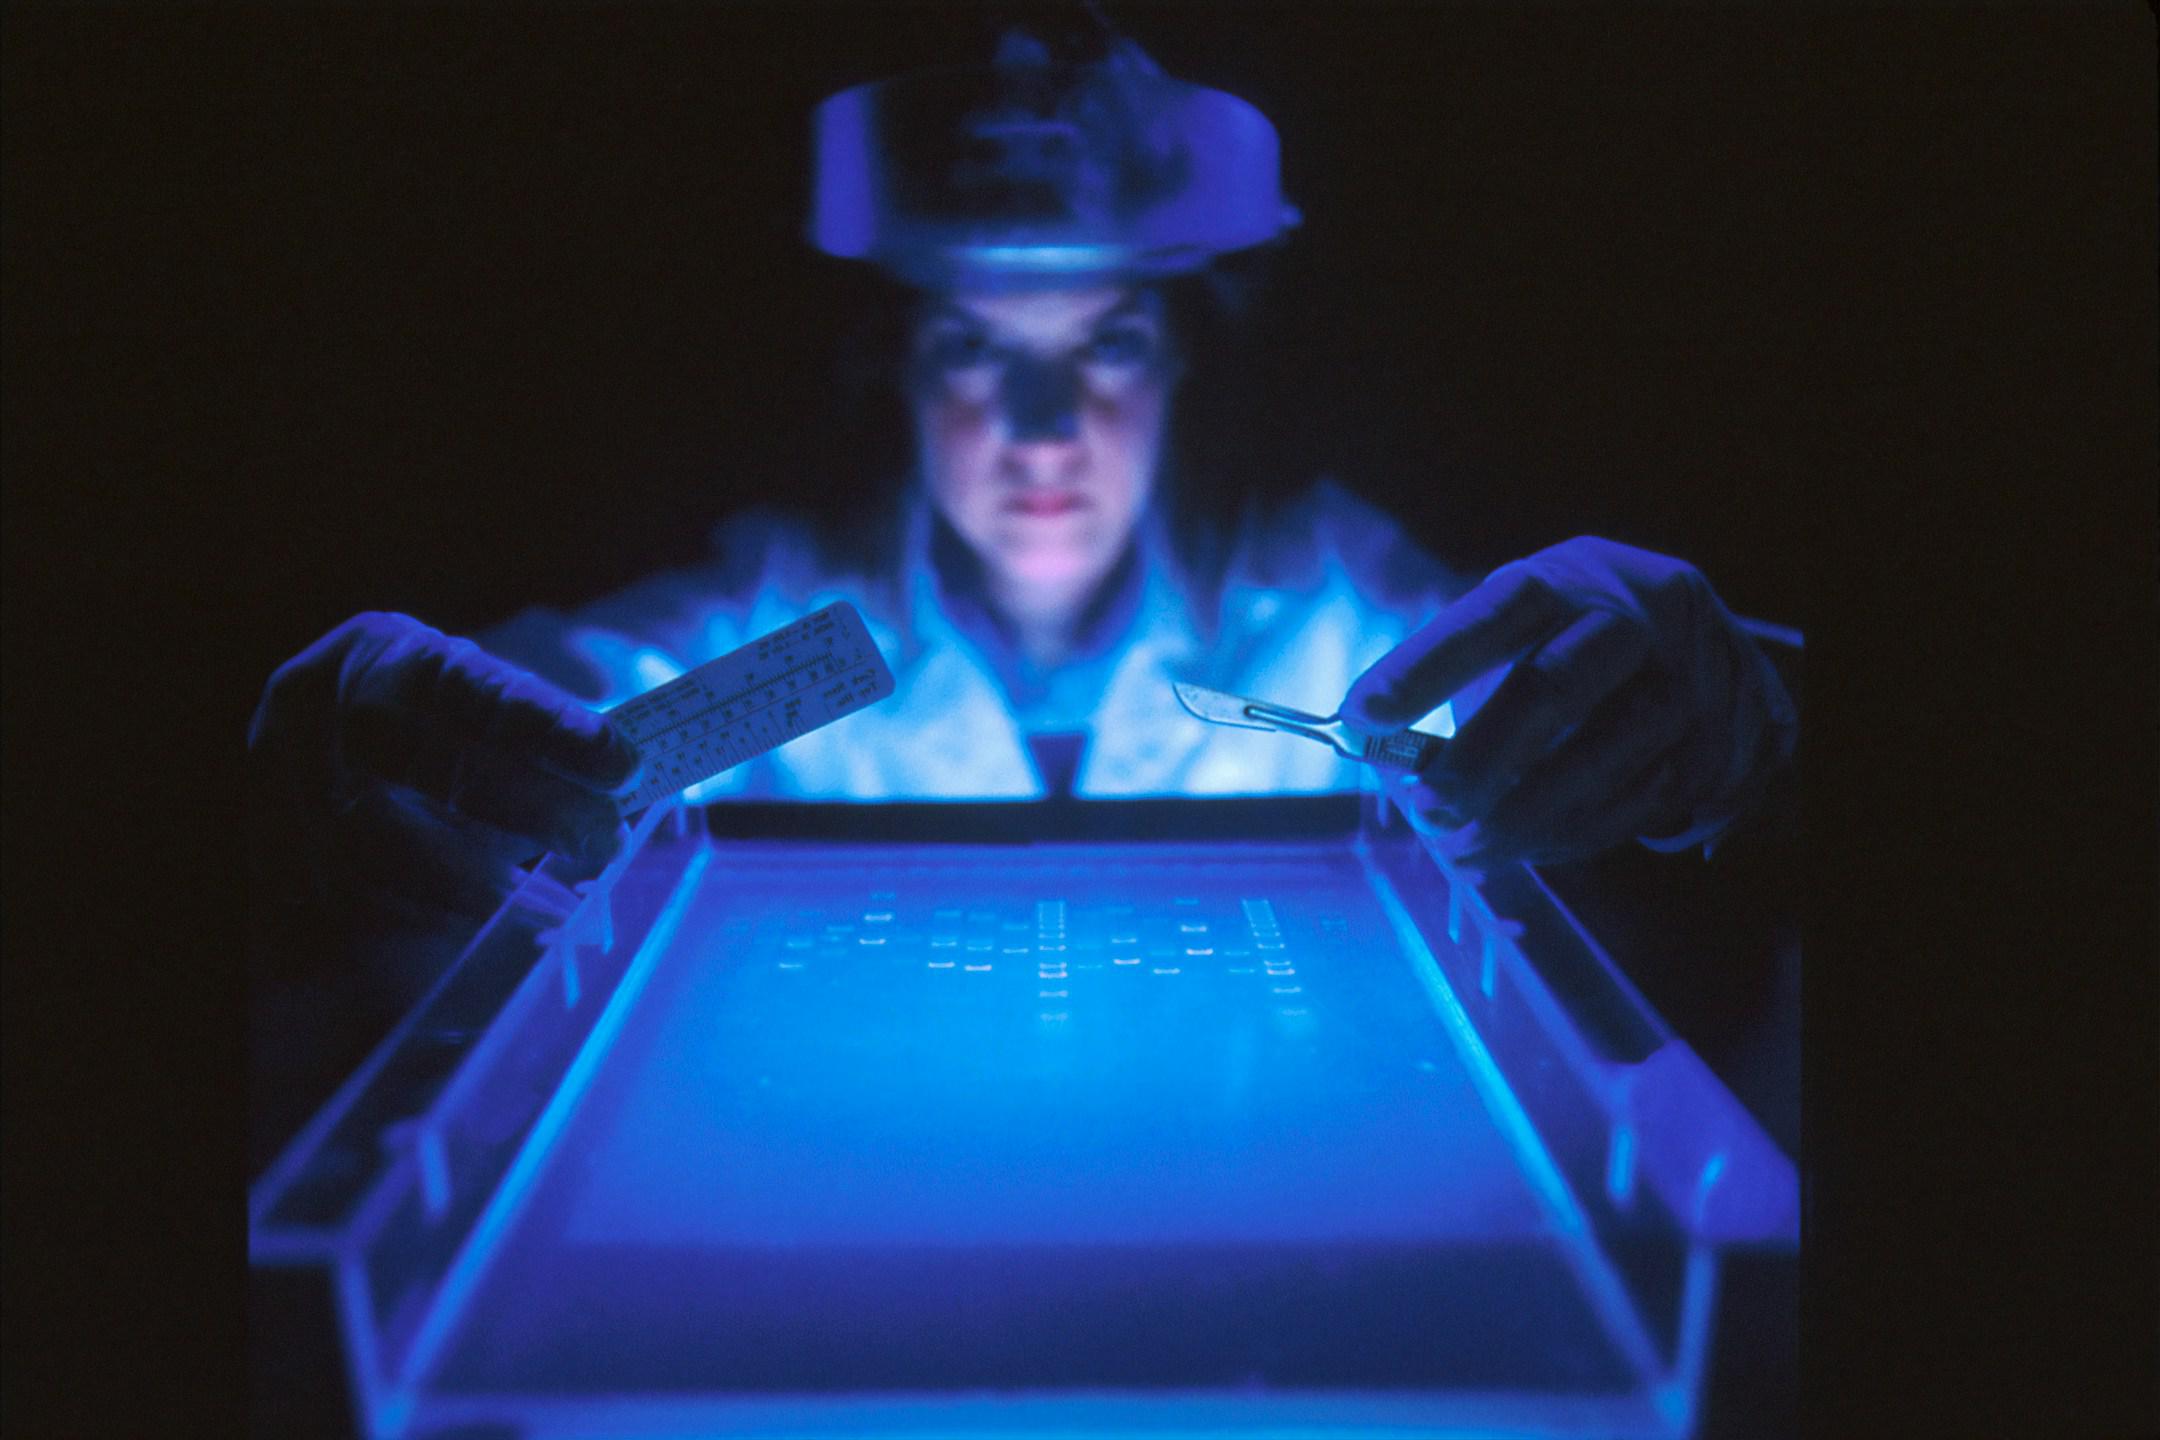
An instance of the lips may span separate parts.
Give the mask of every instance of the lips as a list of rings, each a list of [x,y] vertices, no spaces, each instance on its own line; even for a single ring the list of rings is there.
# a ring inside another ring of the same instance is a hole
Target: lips
[[[1005,499],[1003,507],[1008,512],[1031,517],[1054,517],[1074,513],[1086,507],[1089,502],[1081,492],[1073,490],[1027,490]]]

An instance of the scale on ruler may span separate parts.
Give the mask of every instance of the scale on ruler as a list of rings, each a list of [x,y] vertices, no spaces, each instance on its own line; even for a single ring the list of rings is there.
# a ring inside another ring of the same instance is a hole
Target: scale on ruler
[[[608,719],[637,747],[646,764],[642,779],[620,803],[627,814],[701,782],[895,693],[894,677],[853,605],[841,600],[717,658],[608,712]]]

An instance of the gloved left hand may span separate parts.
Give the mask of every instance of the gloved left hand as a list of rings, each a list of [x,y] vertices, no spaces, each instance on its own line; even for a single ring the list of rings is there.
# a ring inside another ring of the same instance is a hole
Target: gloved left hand
[[[270,678],[249,730],[249,767],[256,791],[250,808],[262,901],[400,915],[423,923],[446,917],[486,918],[524,878],[518,865],[550,849],[584,877],[598,874],[628,836],[614,797],[632,783],[641,761],[629,740],[566,693],[463,640],[453,639],[405,615],[374,613],[354,617],[284,664]]]
[[[1798,730],[1795,710],[1774,669],[1697,570],[1675,559],[1596,538],[1573,539],[1498,569],[1360,676],[1340,707],[1351,726],[1372,734],[1410,725],[1483,675],[1507,664],[1505,678],[1419,776],[1404,778],[1405,798],[1413,816],[1445,833],[1449,852],[1469,863],[1515,859],[1555,862],[1586,856],[1636,838],[1659,850],[1681,849],[1714,838],[1750,804],[1771,771],[1790,760]]]

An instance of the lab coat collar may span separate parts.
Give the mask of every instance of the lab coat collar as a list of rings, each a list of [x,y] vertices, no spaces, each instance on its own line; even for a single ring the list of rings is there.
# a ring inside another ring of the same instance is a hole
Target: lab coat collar
[[[1202,653],[1189,590],[1179,571],[1158,507],[1151,506],[1138,531],[1140,587],[1137,609],[1107,683],[1099,712],[1103,719],[1085,749],[1074,789],[1081,794],[1145,794],[1165,792],[1205,738],[1204,730],[1176,704],[1172,683],[1192,676]],[[936,516],[918,484],[912,487],[903,519],[901,574],[907,587],[907,628],[922,663],[935,669],[949,703],[938,716],[925,716],[923,741],[941,750],[971,751],[1002,774],[1010,763],[1024,767],[1033,781],[1024,740],[1001,685],[979,647],[947,614],[930,554]],[[1038,779],[1029,793],[1041,793]]]

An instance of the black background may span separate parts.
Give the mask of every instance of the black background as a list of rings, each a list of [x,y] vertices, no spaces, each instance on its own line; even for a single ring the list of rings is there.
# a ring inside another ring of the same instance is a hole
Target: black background
[[[749,500],[835,494],[827,369],[844,290],[801,242],[808,109],[838,86],[987,50],[997,22],[972,7],[735,5],[654,10],[15,14],[8,49],[8,461],[18,488],[9,574],[86,562],[31,535],[47,526],[93,548],[118,592],[162,594],[222,627],[232,725],[243,724],[256,676],[356,608],[384,606],[468,630],[531,602],[584,599],[702,551],[712,521]],[[1471,572],[1590,531],[1694,559],[1739,610],[1799,625],[1830,562],[1868,554],[1881,510],[1926,507],[1955,545],[1973,488],[2065,468],[2073,449],[2122,434],[2150,378],[2120,363],[2150,309],[2130,304],[2152,246],[2149,40],[2135,11],[1804,14],[1771,9],[1622,11],[1172,5],[1117,12],[1170,70],[1252,98],[1284,135],[1286,190],[1309,218],[1283,255],[1278,300],[1293,372],[1267,408],[1306,417],[1281,465],[1337,475],[1391,509],[1441,557]]]
[[[835,316],[825,270],[801,244],[808,109],[837,86],[986,49],[994,27],[969,9],[750,5],[662,11],[117,14],[16,18],[9,59],[11,455],[48,521],[120,526],[131,558],[231,613],[267,666],[361,605],[391,606],[464,629],[537,599],[575,600],[696,554],[718,515],[797,485],[818,442]],[[2145,76],[2134,27],[1977,15],[1794,19],[1756,12],[1571,13],[1185,6],[1119,12],[1169,69],[1251,97],[1285,136],[1286,189],[1309,218],[1283,257],[1281,294],[1299,385],[1276,402],[1312,417],[1290,466],[1333,470],[1398,514],[1447,560],[1475,570],[1585,530],[1693,557],[1740,608],[1801,624],[1821,552],[1791,542],[1825,496],[1824,472],[1861,463],[1881,504],[1926,485],[1954,524],[1958,489],[1978,484],[1971,435],[1946,435],[1933,471],[1867,453],[1870,428],[1924,406],[1959,429],[2103,423],[2126,396],[2110,354],[2090,344],[2150,237],[2131,179],[2152,150],[2135,125]],[[1865,543],[1866,513],[1829,518]]]
[[[1882,1419],[1907,1434],[2151,1434],[2155,623],[2155,27],[2142,6],[1663,9],[1129,6],[1113,12],[1171,71],[1251,98],[1283,133],[1286,189],[1308,218],[1282,259],[1299,384],[1275,399],[1309,418],[1283,465],[1341,473],[1457,566],[1477,570],[1575,533],[1598,533],[1695,559],[1736,608],[1809,630],[1809,1413],[1823,1435]],[[659,10],[9,10],[5,21],[4,216],[9,1424],[37,1391],[99,1416],[187,1415],[237,1393],[240,1215],[237,762],[246,718],[268,668],[356,608],[391,607],[466,630],[534,600],[576,601],[701,552],[710,523],[743,500],[799,492],[828,433],[826,363],[846,295],[800,245],[806,111],[836,87],[983,50],[995,26],[961,7],[737,6]],[[64,1179],[43,1155],[89,1155],[100,1174]],[[109,1328],[132,1318],[150,1338],[121,1348]],[[2018,1065],[2065,1067],[2051,1090]]]

